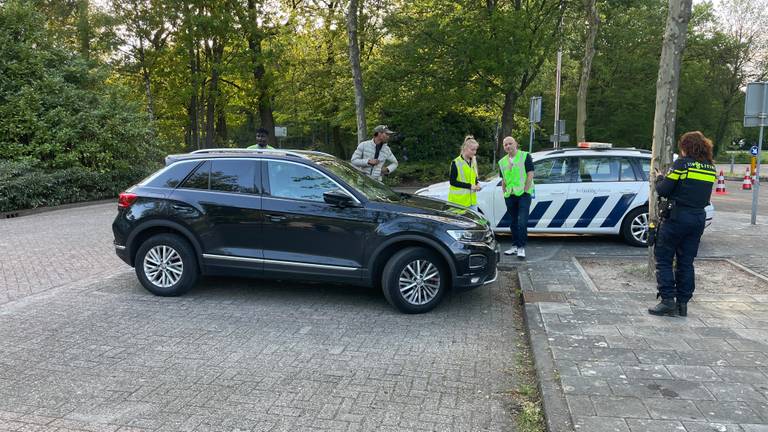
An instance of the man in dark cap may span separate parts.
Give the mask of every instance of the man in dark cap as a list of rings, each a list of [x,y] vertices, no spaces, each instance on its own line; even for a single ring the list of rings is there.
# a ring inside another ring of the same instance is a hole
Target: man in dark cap
[[[396,158],[387,143],[394,132],[389,129],[386,125],[379,125],[374,128],[373,139],[361,142],[353,154],[350,162],[361,171],[373,179],[381,181],[383,176],[390,174],[397,168],[398,162]]]

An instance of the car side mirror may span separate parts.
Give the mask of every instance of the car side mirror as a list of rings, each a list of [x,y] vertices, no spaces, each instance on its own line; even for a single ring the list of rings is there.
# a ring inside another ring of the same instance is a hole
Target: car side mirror
[[[344,192],[339,190],[331,190],[323,193],[323,197],[325,202],[332,205],[339,207],[357,207],[358,205],[354,199],[351,196]]]

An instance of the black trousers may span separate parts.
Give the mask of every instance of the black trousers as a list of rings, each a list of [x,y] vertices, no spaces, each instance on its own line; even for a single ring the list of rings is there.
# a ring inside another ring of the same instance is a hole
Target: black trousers
[[[695,289],[694,266],[694,260],[697,255],[701,236],[704,230],[706,215],[704,209],[690,209],[682,207],[674,208],[673,215],[662,223],[658,234],[655,250],[657,288],[662,299],[675,299],[679,302],[685,303],[689,301]],[[676,265],[673,270],[673,263],[676,259]]]

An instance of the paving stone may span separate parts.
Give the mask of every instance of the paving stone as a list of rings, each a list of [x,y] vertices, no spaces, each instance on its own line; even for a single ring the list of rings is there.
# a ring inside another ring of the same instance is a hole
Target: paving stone
[[[758,340],[754,340],[745,338],[739,339],[727,339],[727,342],[732,346],[738,351],[748,351],[757,352],[768,353],[768,343],[763,342]]]
[[[725,352],[694,351],[685,351],[678,353],[679,359],[677,364],[692,366],[728,366],[729,362],[725,357]]]
[[[592,396],[591,399],[595,410],[598,416],[607,417],[640,418],[650,418],[649,414],[640,398],[632,397],[608,397]]]
[[[579,417],[574,417],[574,427],[576,431],[587,432],[629,432],[629,429],[625,420],[621,418],[599,417],[577,416]]]
[[[684,421],[683,424],[687,431],[688,432],[745,432],[739,425],[735,424],[728,424],[712,422],[692,422]]]
[[[768,384],[768,377],[760,368],[754,367],[721,367],[712,367],[713,371],[725,382],[760,384]]]
[[[706,420],[693,401],[670,399],[644,399],[643,401],[652,418],[656,419],[671,420]]]
[[[685,429],[681,423],[676,421],[659,420],[641,419],[628,419],[626,420],[631,432],[685,432]]]
[[[612,393],[617,396],[648,398],[658,398],[663,396],[660,391],[661,386],[654,381],[650,380],[607,380]]]
[[[575,416],[596,416],[595,409],[589,396],[569,395],[566,398],[567,404],[570,411]]]
[[[682,364],[681,355],[675,351],[640,350],[636,349],[634,351],[640,363],[673,365]]]
[[[650,365],[644,364],[634,366],[624,365],[622,368],[627,378],[632,379],[672,379],[672,377],[664,365]]]
[[[697,339],[684,339],[688,346],[695,350],[720,351],[733,351],[734,347],[728,343],[726,339],[710,338],[701,338]]]
[[[762,423],[763,421],[760,416],[747,404],[743,402],[704,401],[696,401],[695,403],[703,415],[711,422],[734,423]]]
[[[696,334],[697,334],[703,338],[738,338],[738,334],[730,328],[722,327],[702,327],[695,330]]]
[[[765,402],[766,398],[761,393],[757,391],[749,385],[741,383],[740,384],[719,382],[717,383],[705,383],[705,385],[710,392],[719,400],[724,401],[754,401]]]
[[[659,380],[647,385],[650,387],[657,388],[662,397],[677,399],[696,400],[715,400],[715,398],[707,389],[703,383],[683,380]]]
[[[667,368],[671,374],[673,376],[678,379],[703,382],[701,381],[721,381],[720,377],[708,366],[694,366],[672,365],[668,365]]]
[[[552,313],[560,315],[568,315],[573,313],[570,305],[566,303],[548,302],[539,302],[537,304],[542,314],[547,313]]]
[[[752,367],[763,366],[768,366],[768,358],[765,353],[757,352],[730,352],[722,354],[731,366],[748,366]]]
[[[741,426],[744,431],[745,432],[768,432],[768,425],[764,424],[743,424]]]
[[[592,377],[562,377],[561,380],[563,387],[563,391],[568,395],[584,395],[607,396],[611,395],[611,391],[607,381],[600,379],[596,379]]]

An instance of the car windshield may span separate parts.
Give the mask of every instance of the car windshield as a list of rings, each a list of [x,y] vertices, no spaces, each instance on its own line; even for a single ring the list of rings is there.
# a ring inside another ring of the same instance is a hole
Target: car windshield
[[[348,163],[337,159],[321,159],[315,161],[320,165],[326,168],[342,179],[345,182],[367,197],[369,200],[394,202],[401,200],[401,195],[382,183],[372,179],[365,175]]]

